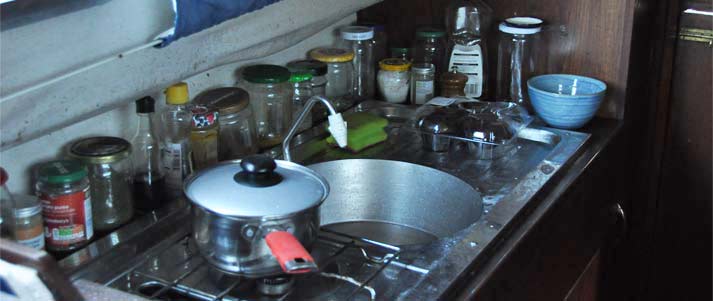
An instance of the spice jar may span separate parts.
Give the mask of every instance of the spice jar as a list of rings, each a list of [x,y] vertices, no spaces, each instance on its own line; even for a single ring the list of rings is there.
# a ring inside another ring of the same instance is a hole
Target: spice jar
[[[379,91],[387,102],[396,103],[402,103],[406,101],[409,88],[409,72],[410,62],[409,62],[402,59],[391,58],[382,60],[379,64],[380,68],[378,75],[378,81]]]
[[[131,190],[133,170],[130,158],[131,146],[129,142],[123,139],[115,137],[93,137],[80,140],[71,145],[69,155],[79,160],[87,166],[91,192],[93,223],[95,230],[99,232],[110,231],[129,221],[134,213],[134,205]]]
[[[41,201],[42,207],[42,215],[44,219],[44,229],[46,240],[46,247],[49,251],[62,252],[74,250],[86,245],[93,236],[94,231],[92,205],[86,166],[77,161],[65,160],[59,160],[41,164],[37,170],[37,182],[35,186],[36,192]]]
[[[273,65],[254,65],[245,68],[242,72],[244,83],[243,87],[249,94],[251,98],[250,104],[255,115],[255,119],[257,127],[258,139],[260,148],[268,148],[280,144],[289,129],[291,121],[291,95],[288,81],[290,77],[290,71],[284,67]]]
[[[14,211],[15,221],[15,239],[21,244],[37,249],[44,249],[45,243],[43,228],[42,207],[37,197],[30,195],[14,195],[15,205]]]
[[[218,109],[219,116],[218,121],[219,126],[218,149],[218,157],[219,161],[238,159],[257,153],[258,149],[257,135],[254,117],[250,104],[248,92],[240,88],[226,87],[209,90],[202,93],[195,98],[193,102],[202,105],[209,105]]]
[[[4,239],[15,240],[14,221],[14,213],[15,201],[12,194],[9,191],[6,184],[9,179],[9,175],[4,168],[0,167],[0,237]]]
[[[466,75],[458,72],[458,68],[454,66],[450,72],[443,73],[440,78],[441,88],[441,96],[446,97],[466,96],[464,89],[468,79]]]
[[[204,105],[195,105],[190,108],[192,115],[192,126],[190,138],[192,154],[193,168],[197,171],[214,164],[218,162],[218,128],[218,111],[212,107]]]
[[[350,50],[335,48],[317,48],[310,52],[311,58],[327,64],[328,66],[326,92],[326,97],[333,101],[337,111],[342,112],[351,107],[353,102],[352,98],[353,70],[352,61],[354,57],[354,53]]]
[[[410,99],[412,104],[423,104],[433,98],[434,94],[434,77],[435,69],[434,65],[429,63],[430,64],[414,64],[411,69],[411,78]]]

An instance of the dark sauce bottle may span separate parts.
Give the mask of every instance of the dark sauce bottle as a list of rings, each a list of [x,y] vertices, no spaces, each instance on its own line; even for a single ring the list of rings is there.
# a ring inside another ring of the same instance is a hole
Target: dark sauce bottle
[[[137,129],[135,134],[131,141],[133,150],[132,149],[133,162],[134,166],[133,189],[135,204],[135,208],[140,211],[146,212],[157,209],[167,202],[167,194],[164,176],[160,156],[159,137],[157,136],[153,126],[154,106],[155,101],[152,97],[148,96],[136,101],[137,125]]]

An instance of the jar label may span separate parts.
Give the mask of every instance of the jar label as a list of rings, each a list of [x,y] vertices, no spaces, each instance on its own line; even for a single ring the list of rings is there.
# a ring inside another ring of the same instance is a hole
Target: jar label
[[[34,237],[27,239],[18,239],[17,242],[26,246],[39,250],[44,249],[45,243],[45,237],[42,231],[41,226],[40,229],[40,234]]]
[[[482,51],[480,45],[469,46],[455,45],[449,60],[449,71],[454,66],[458,67],[458,72],[465,74],[468,78],[464,91],[467,97],[477,98],[481,96],[483,83],[483,62]]]
[[[414,81],[415,89],[414,96],[414,104],[423,104],[432,98],[434,93],[434,81]]]
[[[81,242],[88,241],[93,235],[93,231],[91,205],[91,201],[89,195],[86,190],[68,194],[55,196],[41,195],[40,198],[42,203],[44,222],[45,226],[44,230],[46,239],[48,245],[53,246],[62,247]]]
[[[187,169],[187,154],[184,153],[186,148],[184,143],[166,143],[163,153],[163,164],[165,172],[166,185],[170,192],[182,189],[183,179],[189,173]]]

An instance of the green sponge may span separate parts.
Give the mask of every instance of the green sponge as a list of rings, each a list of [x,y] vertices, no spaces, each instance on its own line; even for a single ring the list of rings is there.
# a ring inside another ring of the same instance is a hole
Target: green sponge
[[[384,128],[389,124],[387,119],[368,113],[360,112],[346,116],[345,115],[345,120],[347,123],[347,149],[356,153],[368,147],[383,142],[389,137]],[[326,139],[328,144],[332,145],[336,145],[335,139],[331,136]]]

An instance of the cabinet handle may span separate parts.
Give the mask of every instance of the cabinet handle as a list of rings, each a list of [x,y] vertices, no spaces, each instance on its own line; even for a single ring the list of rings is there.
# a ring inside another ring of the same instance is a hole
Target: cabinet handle
[[[612,205],[610,211],[614,220],[614,224],[618,227],[616,237],[614,241],[615,245],[619,243],[628,233],[628,223],[625,212],[620,203],[616,203]]]

